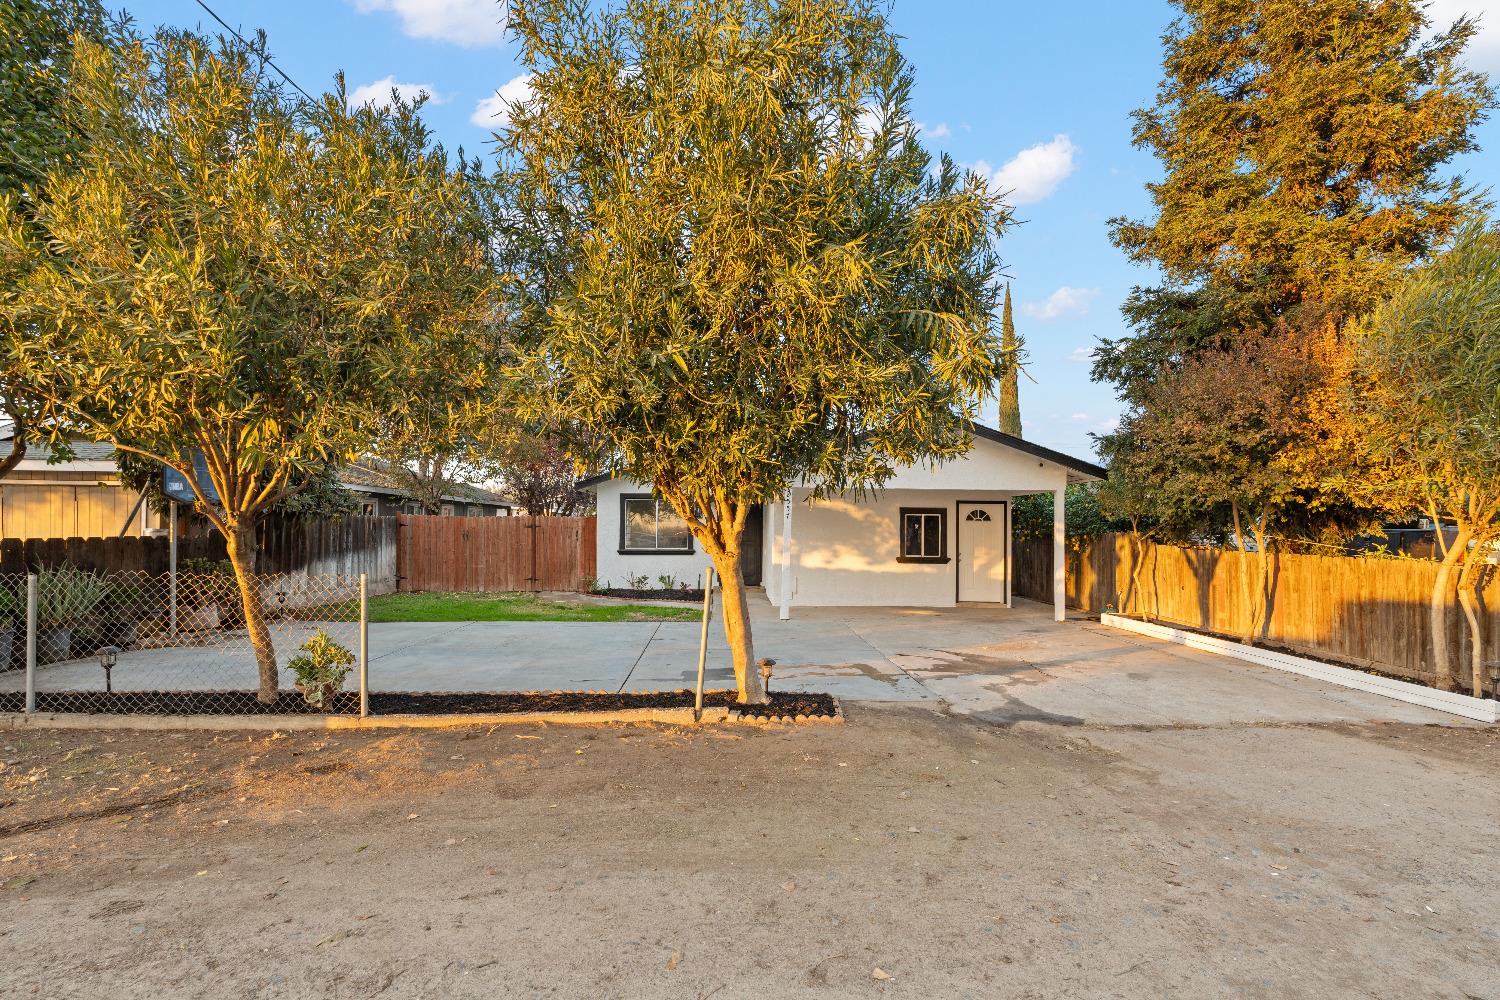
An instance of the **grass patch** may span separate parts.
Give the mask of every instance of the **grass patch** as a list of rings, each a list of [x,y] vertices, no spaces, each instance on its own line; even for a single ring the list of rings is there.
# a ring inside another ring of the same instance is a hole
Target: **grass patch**
[[[369,621],[377,622],[547,621],[574,622],[665,621],[696,621],[701,613],[695,608],[653,606],[641,604],[610,605],[545,601],[533,594],[519,593],[495,594],[400,593],[370,597],[369,602]]]

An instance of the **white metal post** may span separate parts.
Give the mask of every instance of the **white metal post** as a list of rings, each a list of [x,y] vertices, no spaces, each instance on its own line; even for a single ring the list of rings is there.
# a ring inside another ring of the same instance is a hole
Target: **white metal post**
[[[783,499],[783,519],[781,545],[782,554],[779,619],[784,621],[790,619],[790,611],[792,580],[791,564],[792,501],[792,494],[789,488]]]
[[[1053,491],[1054,514],[1053,525],[1053,587],[1054,621],[1063,622],[1066,618],[1066,544],[1065,511],[1065,488]]]
[[[27,624],[26,639],[25,712],[29,714],[36,711],[36,677],[38,630],[38,577],[34,573],[27,576],[26,610]]]
[[[704,572],[704,601],[701,619],[700,642],[695,696],[694,721],[701,721],[702,714],[706,659],[706,655],[712,604],[712,598],[715,570],[710,566]]]
[[[367,574],[361,573],[359,577],[359,684],[360,718],[368,717],[368,612]]]
[[[178,632],[177,566],[178,562],[178,505],[176,500],[171,500],[169,506],[169,635],[175,643]]]

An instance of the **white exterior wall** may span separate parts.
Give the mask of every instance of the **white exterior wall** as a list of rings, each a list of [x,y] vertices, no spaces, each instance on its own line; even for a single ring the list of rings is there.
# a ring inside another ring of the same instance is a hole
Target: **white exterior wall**
[[[1066,468],[980,437],[969,454],[938,467],[917,466],[899,470],[879,493],[809,501],[809,489],[793,490],[791,574],[791,606],[895,606],[950,607],[956,605],[957,501],[1010,501],[1016,496],[1066,489]],[[620,494],[650,493],[649,487],[636,482],[613,480],[598,485],[598,578],[620,587],[631,573],[655,577],[669,572],[680,580],[697,580],[710,561],[702,552],[677,556],[619,555]],[[949,563],[899,563],[899,512],[902,507],[941,507],[947,511]],[[781,604],[783,506],[778,498],[766,502],[762,579],[767,597],[772,605]],[[1011,540],[1007,539],[1008,585],[1012,585]]]
[[[627,494],[651,494],[651,487],[631,480],[613,479],[594,486],[597,497],[597,577],[601,586],[626,587],[628,576],[643,575],[649,577],[649,587],[658,587],[658,576],[671,574],[678,582],[685,582],[692,586],[701,586],[703,570],[711,564],[711,559],[700,550],[689,554],[620,554],[621,496]]]
[[[957,501],[1011,501],[1015,496],[1065,489],[1067,469],[981,437],[968,455],[937,467],[909,467],[898,471],[878,494],[809,501],[809,489],[793,490],[791,574],[791,606],[890,606],[953,607],[956,603]],[[902,507],[941,507],[947,511],[948,564],[899,563],[899,512]],[[774,605],[781,604],[783,507],[780,502],[768,504],[763,578],[768,599]],[[1014,581],[1010,567],[1012,540],[1007,538],[1008,586]]]

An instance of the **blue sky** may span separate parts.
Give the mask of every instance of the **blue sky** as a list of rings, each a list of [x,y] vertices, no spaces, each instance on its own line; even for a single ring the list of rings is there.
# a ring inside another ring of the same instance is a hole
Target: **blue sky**
[[[1111,428],[1119,410],[1110,388],[1089,381],[1086,353],[1096,339],[1124,333],[1117,307],[1134,284],[1151,282],[1151,272],[1129,265],[1108,241],[1107,219],[1117,215],[1144,215],[1150,207],[1142,185],[1156,176],[1155,161],[1130,145],[1130,111],[1150,101],[1160,75],[1160,34],[1173,15],[1165,0],[1069,0],[1044,4],[979,0],[895,0],[894,21],[917,76],[913,110],[931,147],[988,173],[1014,192],[1021,224],[1002,243],[1016,304],[1017,327],[1028,343],[1030,380],[1022,379],[1021,396],[1025,435],[1038,443],[1085,457],[1093,453],[1088,433]],[[498,4],[484,0],[206,0],[232,26],[266,29],[277,63],[308,91],[326,89],[338,69],[345,72],[350,90],[371,86],[383,93],[392,82],[423,87],[433,95],[427,119],[446,144],[486,153],[490,129],[477,123],[479,105],[517,77],[513,46],[504,40]],[[1433,0],[1432,11],[1444,24],[1465,11],[1488,17],[1470,61],[1500,76],[1500,0]],[[129,0],[122,5],[143,25],[216,26],[193,0]],[[1476,185],[1500,187],[1500,123],[1490,121],[1478,131],[1483,151],[1454,165]]]

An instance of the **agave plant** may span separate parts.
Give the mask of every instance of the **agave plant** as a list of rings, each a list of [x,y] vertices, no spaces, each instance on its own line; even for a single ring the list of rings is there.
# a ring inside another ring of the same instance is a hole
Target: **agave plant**
[[[81,570],[71,566],[63,566],[37,574],[37,616],[42,623],[52,625],[73,625],[90,614],[111,594],[111,585],[103,576],[95,572]]]

